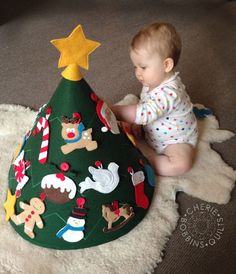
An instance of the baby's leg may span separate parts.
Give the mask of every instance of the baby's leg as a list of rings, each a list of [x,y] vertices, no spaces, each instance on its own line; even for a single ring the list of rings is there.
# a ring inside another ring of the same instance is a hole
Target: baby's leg
[[[152,155],[149,157],[147,156],[150,163],[153,167],[155,171],[158,175],[165,176],[178,176],[183,174],[190,170],[193,164],[194,152],[194,147],[189,144],[173,144],[167,146],[164,151],[164,154],[158,155]]]

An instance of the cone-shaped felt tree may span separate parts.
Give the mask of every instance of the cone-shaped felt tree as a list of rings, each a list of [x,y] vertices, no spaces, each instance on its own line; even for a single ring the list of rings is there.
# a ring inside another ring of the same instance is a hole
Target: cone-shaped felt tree
[[[83,78],[78,67],[88,69],[88,55],[98,47],[99,43],[86,39],[80,25],[66,38],[51,41],[53,45],[61,52],[59,67],[66,67],[62,74],[63,78],[50,101],[40,109],[35,122],[31,130],[25,137],[22,144],[16,150],[9,172],[9,186],[7,198],[4,206],[6,210],[6,219],[22,237],[34,244],[45,247],[57,249],[79,249],[97,245],[111,241],[125,234],[134,228],[144,217],[150,205],[153,192],[154,179],[153,172],[147,161],[135,146],[132,136],[119,127],[114,115],[106,104],[98,98]]]

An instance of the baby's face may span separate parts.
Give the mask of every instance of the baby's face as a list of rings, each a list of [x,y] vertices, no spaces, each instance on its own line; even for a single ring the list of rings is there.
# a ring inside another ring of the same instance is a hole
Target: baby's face
[[[137,78],[142,84],[144,86],[150,87],[149,88],[149,90],[152,90],[163,82],[167,76],[165,70],[164,62],[163,58],[160,57],[158,53],[151,54],[145,49],[139,49],[137,50],[131,50],[130,55],[130,57],[134,65],[135,70],[135,74]]]

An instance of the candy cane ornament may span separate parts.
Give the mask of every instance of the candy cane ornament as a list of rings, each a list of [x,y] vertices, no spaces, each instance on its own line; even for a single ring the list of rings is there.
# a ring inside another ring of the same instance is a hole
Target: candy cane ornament
[[[41,164],[45,164],[47,161],[48,155],[49,141],[50,133],[49,122],[48,120],[50,116],[52,111],[51,107],[48,107],[46,111],[46,117],[40,117],[37,123],[37,127],[33,133],[34,136],[43,130],[43,132],[41,146],[38,160]]]
[[[29,178],[25,173],[26,171],[30,166],[30,161],[28,160],[25,161],[24,158],[24,150],[22,150],[22,151],[19,155],[15,160],[13,164],[13,168],[15,173],[15,178],[17,182],[17,185],[15,191],[16,198],[18,198],[21,196],[21,192],[23,188],[26,184],[28,182]]]

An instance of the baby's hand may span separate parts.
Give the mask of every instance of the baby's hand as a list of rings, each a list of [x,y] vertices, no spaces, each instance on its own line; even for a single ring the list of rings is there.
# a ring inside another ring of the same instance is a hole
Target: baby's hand
[[[134,123],[135,124],[131,124],[130,127],[130,128],[132,135],[134,135],[137,139],[141,139],[142,135],[142,128],[141,126]]]
[[[128,133],[133,135],[136,139],[141,139],[142,135],[142,128],[141,126],[134,123],[132,124],[126,123],[128,122],[119,121],[120,126],[122,127],[124,131]]]

